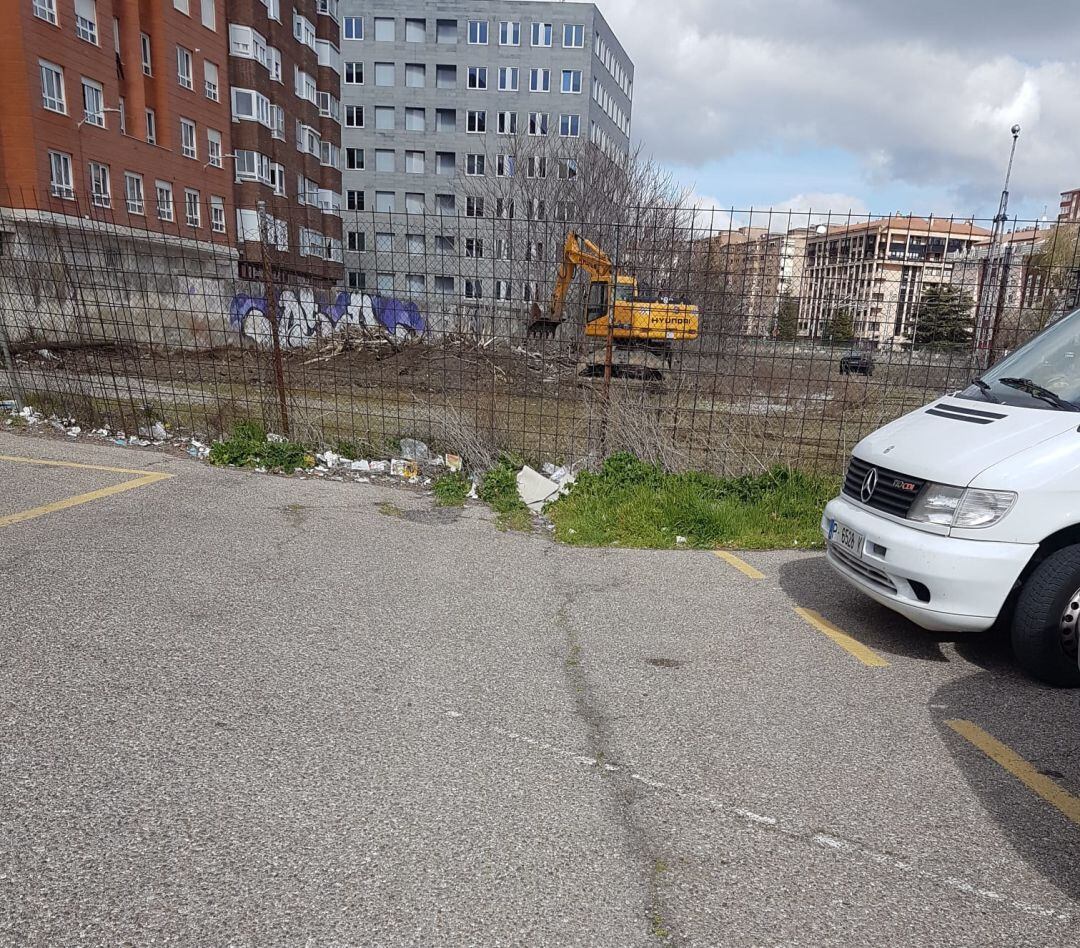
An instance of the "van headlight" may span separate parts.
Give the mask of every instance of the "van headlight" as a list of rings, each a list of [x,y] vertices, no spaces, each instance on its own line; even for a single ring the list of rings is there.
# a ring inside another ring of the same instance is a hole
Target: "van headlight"
[[[1017,496],[1016,492],[954,487],[932,483],[927,485],[908,513],[909,519],[952,527],[965,528],[980,528],[994,525],[1006,515],[1013,505]]]

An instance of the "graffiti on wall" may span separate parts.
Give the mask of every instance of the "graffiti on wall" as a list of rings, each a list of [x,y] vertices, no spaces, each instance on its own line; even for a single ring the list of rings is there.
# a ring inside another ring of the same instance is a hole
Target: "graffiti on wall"
[[[416,303],[359,292],[340,291],[332,303],[317,295],[309,288],[280,290],[277,302],[277,317],[279,337],[282,347],[304,347],[317,339],[327,337],[347,325],[380,330],[400,340],[425,331],[425,323]],[[241,293],[234,296],[230,309],[230,322],[244,337],[262,345],[269,345],[272,337],[265,298]]]

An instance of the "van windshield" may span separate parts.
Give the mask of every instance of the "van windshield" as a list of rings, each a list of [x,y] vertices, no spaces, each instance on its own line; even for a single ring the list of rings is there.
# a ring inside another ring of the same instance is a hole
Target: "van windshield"
[[[960,394],[966,398],[1050,410],[1076,410],[1080,403],[1080,308],[1067,315],[991,368],[980,377],[984,385],[972,384]]]

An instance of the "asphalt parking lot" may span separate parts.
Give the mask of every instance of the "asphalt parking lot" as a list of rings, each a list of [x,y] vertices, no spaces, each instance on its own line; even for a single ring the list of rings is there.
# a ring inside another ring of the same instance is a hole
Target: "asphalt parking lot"
[[[820,553],[719,554],[565,549],[542,536],[497,532],[486,510],[436,511],[429,497],[395,487],[280,478],[208,467],[161,453],[0,434],[0,941],[6,944],[457,945],[1080,945],[1080,697],[1024,679],[995,635],[955,637],[924,633],[834,581]]]

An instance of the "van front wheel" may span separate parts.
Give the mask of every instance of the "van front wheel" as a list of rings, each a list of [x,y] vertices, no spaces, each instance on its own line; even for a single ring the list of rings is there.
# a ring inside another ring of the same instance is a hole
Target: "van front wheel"
[[[1017,661],[1026,672],[1049,684],[1060,687],[1080,687],[1080,668],[1078,664],[1078,642],[1080,638],[1080,545],[1072,545],[1056,552],[1040,563],[1024,585],[1018,598],[1012,626],[1012,644]]]

